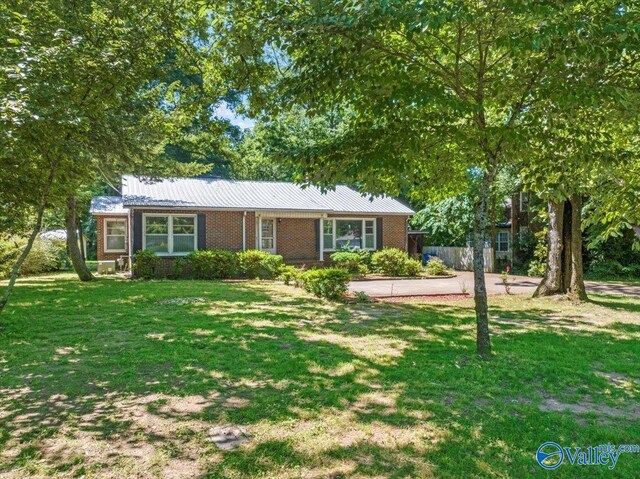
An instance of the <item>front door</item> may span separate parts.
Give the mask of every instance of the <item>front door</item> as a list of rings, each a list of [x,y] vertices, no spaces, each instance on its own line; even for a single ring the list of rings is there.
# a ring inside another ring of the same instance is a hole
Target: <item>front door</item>
[[[275,219],[271,218],[261,218],[260,241],[260,250],[275,254],[276,252],[276,224]]]

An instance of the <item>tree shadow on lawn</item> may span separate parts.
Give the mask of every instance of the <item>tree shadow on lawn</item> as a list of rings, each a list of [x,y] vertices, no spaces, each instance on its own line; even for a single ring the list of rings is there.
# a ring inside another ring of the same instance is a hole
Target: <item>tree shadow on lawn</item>
[[[501,303],[491,309],[499,317],[517,316],[529,332],[516,330],[514,325],[493,321],[495,358],[487,363],[474,356],[474,318],[469,305],[331,305],[274,285],[230,284],[207,282],[123,282],[108,279],[84,286],[74,281],[42,282],[38,289],[18,288],[4,336],[0,337],[0,371],[3,375],[0,402],[0,471],[14,471],[20,466],[30,473],[58,474],[58,469],[104,468],[104,474],[117,469],[122,475],[147,474],[224,477],[283,476],[292,471],[320,475],[407,477],[475,475],[529,473],[534,449],[543,441],[557,438],[598,440],[631,430],[632,423],[614,419],[608,426],[591,417],[593,427],[560,413],[544,413],[535,405],[548,393],[565,399],[586,394],[601,400],[620,401],[626,397],[617,390],[604,399],[605,380],[594,375],[593,365],[615,372],[622,360],[632,362],[640,353],[638,348],[605,332],[537,328],[545,314],[554,314],[554,310],[511,311]],[[208,428],[219,423],[247,426],[252,440],[235,451],[220,453],[206,438]],[[204,298],[204,302],[166,304],[166,299]],[[69,454],[82,443],[85,453],[79,459]],[[43,306],[30,307],[35,299]]]

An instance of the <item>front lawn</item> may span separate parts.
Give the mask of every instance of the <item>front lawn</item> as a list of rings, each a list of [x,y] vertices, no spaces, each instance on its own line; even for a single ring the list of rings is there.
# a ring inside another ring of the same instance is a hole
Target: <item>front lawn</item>
[[[275,284],[180,281],[133,282],[104,277],[82,285],[68,273],[21,280],[0,323],[0,477],[100,477],[333,478],[640,477],[640,454],[622,454],[614,471],[602,466],[562,466],[551,473],[539,468],[534,457],[539,444],[550,440],[569,447],[640,443],[640,298],[593,296],[593,302],[579,307],[558,300],[533,300],[520,296],[490,297],[495,358],[485,363],[474,356],[474,320],[472,302],[336,305],[317,300],[296,289]],[[210,428],[221,424],[245,427],[250,439],[233,451],[221,451],[207,439]]]

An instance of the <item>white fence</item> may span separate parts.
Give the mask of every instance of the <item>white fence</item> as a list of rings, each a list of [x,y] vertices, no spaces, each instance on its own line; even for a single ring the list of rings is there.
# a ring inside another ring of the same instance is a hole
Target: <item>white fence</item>
[[[473,271],[473,248],[469,247],[448,247],[424,246],[422,252],[439,257],[447,266],[456,270],[469,271]],[[484,266],[485,272],[494,272],[492,248],[483,248],[484,262]]]

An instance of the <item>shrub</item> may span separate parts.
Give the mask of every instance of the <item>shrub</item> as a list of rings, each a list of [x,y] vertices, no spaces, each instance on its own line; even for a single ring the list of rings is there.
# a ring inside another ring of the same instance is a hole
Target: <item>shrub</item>
[[[421,261],[414,259],[409,258],[405,264],[405,276],[419,276],[423,270]],[[445,268],[445,274],[447,274]]]
[[[267,252],[256,250],[249,250],[237,253],[237,257],[239,266],[239,272],[242,277],[252,279],[258,278],[263,279],[273,279],[277,278],[284,264],[282,256],[278,255],[273,255]]]
[[[421,267],[418,261],[410,259],[405,251],[395,248],[385,248],[372,254],[371,264],[375,272],[388,276],[413,276],[419,274]]]
[[[373,302],[371,298],[366,292],[362,291],[356,291],[354,294],[354,298],[356,302],[361,303],[368,303]]]
[[[60,270],[64,264],[66,256],[66,242],[62,240],[52,240],[37,238],[34,242],[31,250],[20,268],[20,273],[24,275],[31,275],[38,274]]]
[[[343,269],[347,271],[352,275],[366,275],[368,271],[367,265],[363,262],[363,256],[355,252],[345,251],[339,251],[331,255],[331,258],[337,268]]]
[[[236,276],[238,271],[238,262],[235,254],[229,251],[223,250],[199,250],[191,253],[186,257],[186,262],[190,277],[197,279],[221,279],[230,278]]]
[[[432,257],[425,265],[425,271],[428,275],[433,276],[443,276],[448,274],[448,269],[444,263],[441,259],[436,257]]]
[[[338,268],[326,268],[324,269],[317,269],[309,270],[301,275],[301,280],[305,290],[313,294],[318,297],[330,300],[338,300],[342,298],[347,291],[347,286],[350,279],[350,275],[346,270]]]
[[[603,260],[594,261],[590,264],[589,269],[589,273],[594,276],[599,277],[605,277],[603,278],[611,277],[626,276],[625,272],[625,268],[619,261],[611,259],[601,259]]]
[[[546,262],[542,262],[534,258],[529,264],[527,271],[527,275],[531,277],[543,277],[545,273],[546,267]]]
[[[133,274],[135,278],[150,279],[156,277],[156,273],[159,261],[157,254],[155,252],[147,250],[139,250],[134,255],[133,270]]]
[[[287,285],[292,285],[299,286],[299,278],[303,271],[295,266],[290,265],[286,265],[281,267],[280,272],[277,278],[278,280],[282,281]]]
[[[0,237],[0,278],[5,278],[9,276],[15,262],[19,256],[21,251],[20,246],[16,238],[3,236],[5,237]]]

